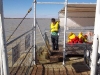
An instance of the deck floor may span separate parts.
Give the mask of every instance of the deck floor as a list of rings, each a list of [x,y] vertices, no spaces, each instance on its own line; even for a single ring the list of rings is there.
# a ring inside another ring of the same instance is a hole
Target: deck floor
[[[51,62],[42,64],[31,66],[31,68],[29,68],[29,72],[27,73],[26,69],[29,67],[20,67],[20,70],[19,68],[16,74],[16,67],[12,69],[10,67],[10,75],[90,75],[90,71],[85,64],[84,61],[83,57],[67,57],[66,59],[65,66],[62,65],[62,62],[57,62],[49,63]]]
[[[52,51],[52,53],[50,57],[50,59],[46,59],[46,57],[48,57],[46,52],[45,51],[41,53],[43,54],[38,56],[40,57],[39,58],[37,57],[39,61],[38,60],[38,64],[30,67],[26,66],[23,66],[19,68],[18,67],[14,67],[10,68],[10,75],[90,75],[90,71],[88,67],[86,65],[84,61],[84,57],[83,57],[84,52],[82,52],[78,51],[81,52],[79,53],[78,52],[77,50],[73,50],[73,47],[71,51],[69,51],[69,54],[73,54],[73,53],[78,55],[79,54],[81,53],[82,53],[81,56],[82,54],[81,58],[80,56],[75,56],[71,55],[73,56],[67,56],[69,55],[66,56],[65,65],[62,65],[62,58],[61,61],[58,62],[58,59],[55,58],[58,58],[58,55],[61,59],[63,55],[62,54],[62,47],[60,47],[60,50],[56,52],[54,51]],[[57,52],[57,56],[56,54]]]

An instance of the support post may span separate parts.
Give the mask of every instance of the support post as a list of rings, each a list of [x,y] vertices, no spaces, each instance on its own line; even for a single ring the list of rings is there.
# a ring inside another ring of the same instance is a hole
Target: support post
[[[100,47],[100,41],[99,41],[100,40],[100,21],[99,20],[100,20],[100,0],[97,0],[97,5],[96,4],[95,25],[94,25],[94,39],[93,39],[93,51],[92,51],[92,59],[91,60],[93,61],[91,62],[91,72],[90,75],[97,75],[97,58],[98,58],[98,51]],[[99,42],[99,43],[98,42]]]
[[[4,26],[4,22],[3,9],[3,0],[0,0],[0,52],[1,56],[0,54],[1,57],[1,61],[0,62],[4,62],[1,64],[1,68],[3,66],[3,74],[5,75],[9,75],[8,68],[8,64],[7,53],[6,44],[5,31]],[[3,64],[4,65],[2,65],[2,64]]]
[[[99,47],[98,41],[99,43],[98,35],[94,35],[93,46],[92,57],[91,61],[92,59],[91,68],[91,75],[97,75],[97,63],[98,51],[98,45]]]
[[[65,0],[65,14],[64,27],[64,36],[63,49],[63,66],[65,63],[65,56],[66,44],[66,33],[67,21],[67,6],[68,2],[69,1]]]
[[[34,42],[33,45],[33,54],[34,62],[33,63],[35,66],[36,62],[36,0],[34,0],[34,20],[33,31],[32,35],[33,33],[33,39],[34,37],[33,42]]]

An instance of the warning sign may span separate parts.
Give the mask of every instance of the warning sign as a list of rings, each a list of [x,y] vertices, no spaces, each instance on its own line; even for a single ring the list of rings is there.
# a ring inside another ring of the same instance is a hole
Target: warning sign
[[[13,64],[17,61],[20,56],[20,51],[19,44],[18,44],[12,48],[12,64]]]

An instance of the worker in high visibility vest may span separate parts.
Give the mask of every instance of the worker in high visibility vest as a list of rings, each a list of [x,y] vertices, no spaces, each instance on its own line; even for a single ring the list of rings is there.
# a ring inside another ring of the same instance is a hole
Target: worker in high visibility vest
[[[50,24],[51,32],[51,38],[52,46],[52,50],[59,50],[58,40],[59,38],[59,31],[60,27],[59,22],[56,21],[55,18],[52,18],[51,21],[51,26]]]

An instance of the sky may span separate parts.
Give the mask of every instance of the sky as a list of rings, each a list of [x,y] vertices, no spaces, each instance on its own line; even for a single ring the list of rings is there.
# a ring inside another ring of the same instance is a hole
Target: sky
[[[3,7],[4,17],[9,18],[23,18],[26,14],[29,8],[32,7],[34,10],[33,4],[33,0],[3,0]],[[64,6],[65,5],[61,5],[47,4],[37,4],[36,7],[36,17],[39,18],[51,18],[52,17],[57,18],[58,17],[58,13]],[[76,3],[74,2],[80,3],[84,3],[82,2],[87,3],[96,3],[96,0],[68,0],[69,3]],[[66,0],[37,0],[37,2],[63,2]],[[33,14],[34,16],[34,11],[32,10],[27,16],[27,18],[33,18],[34,17]]]

